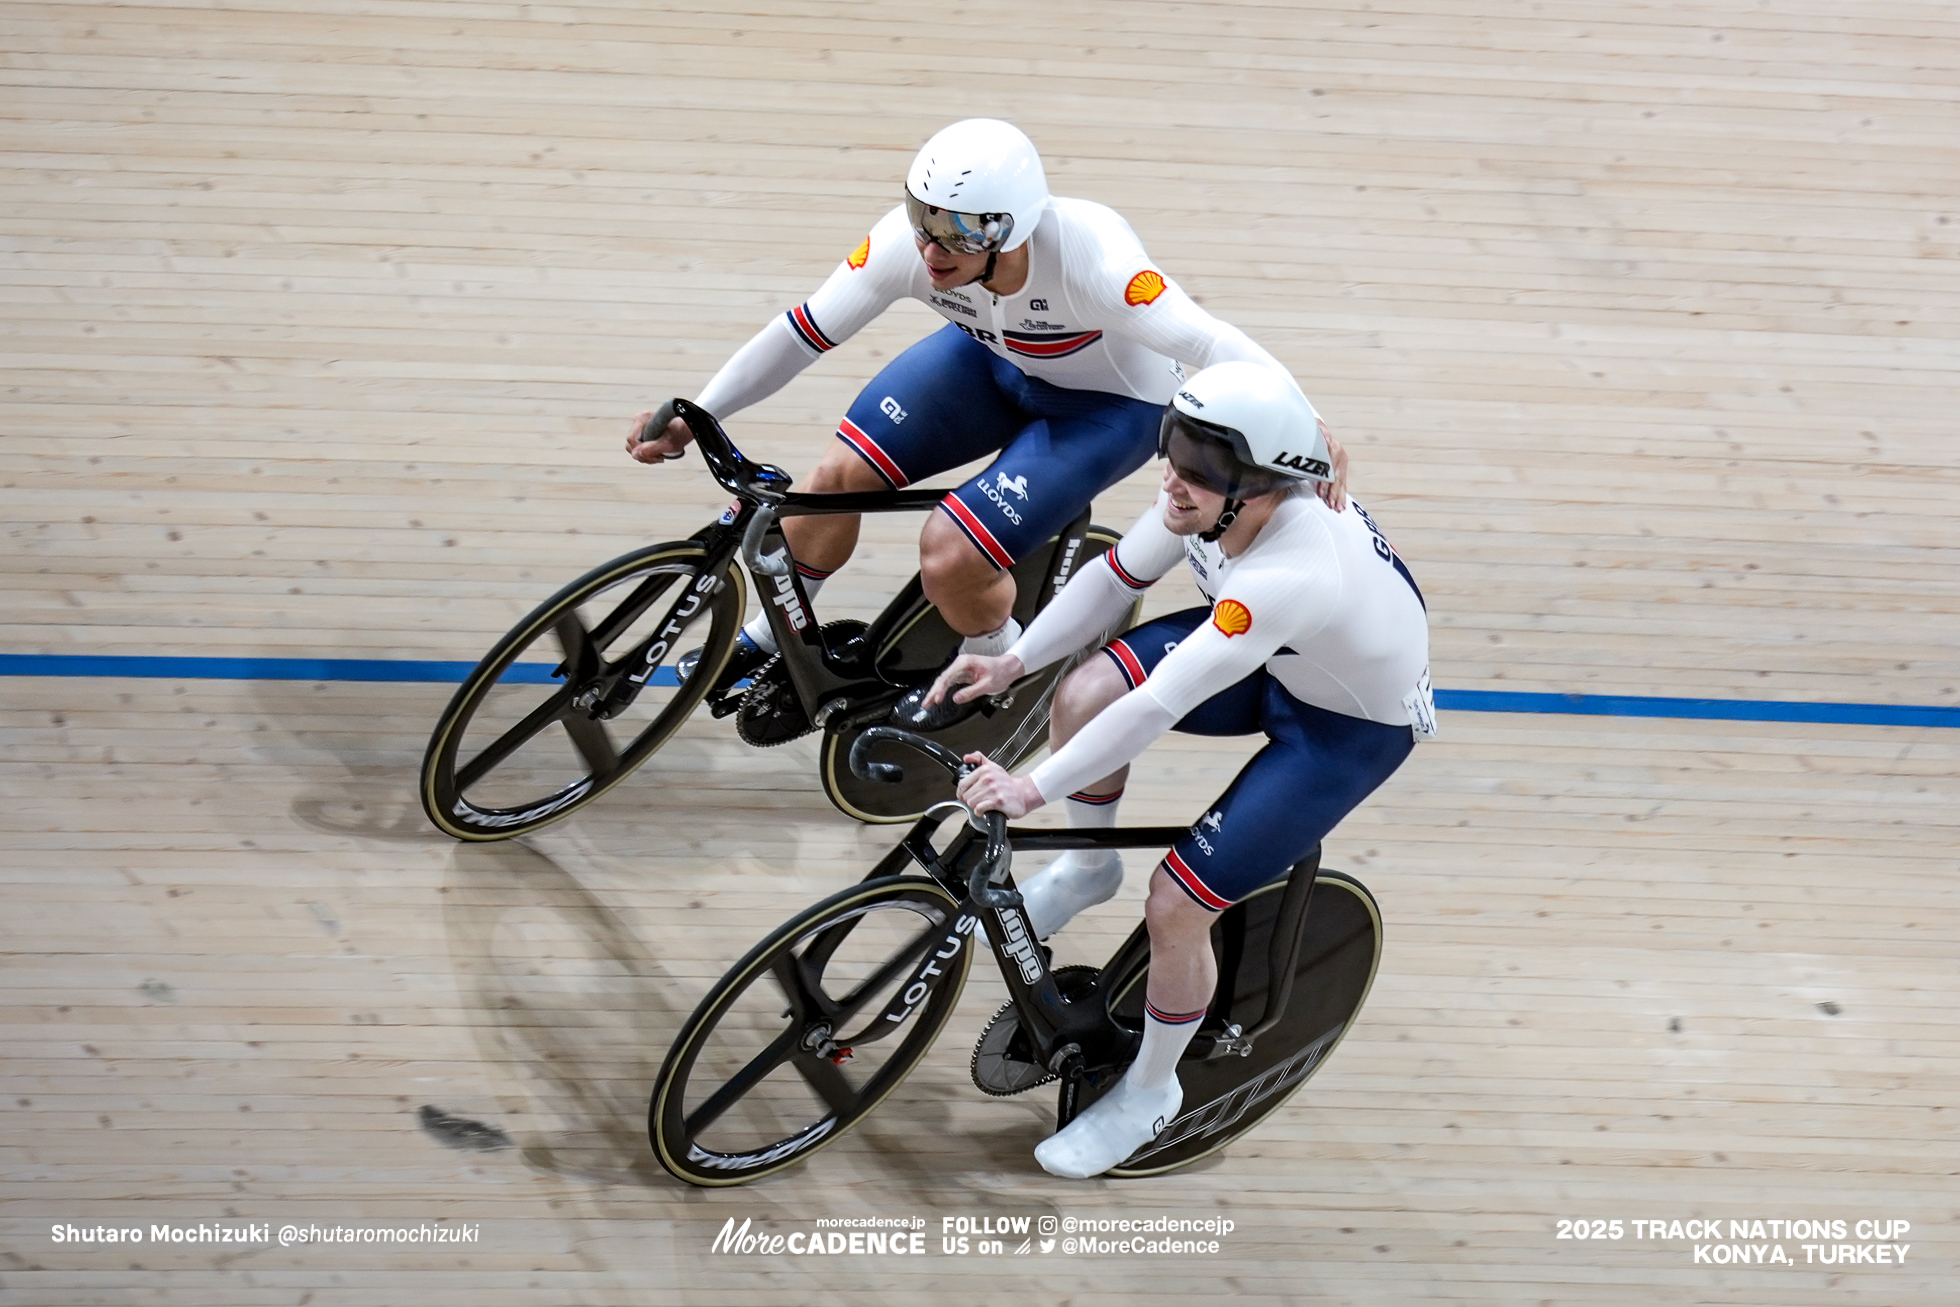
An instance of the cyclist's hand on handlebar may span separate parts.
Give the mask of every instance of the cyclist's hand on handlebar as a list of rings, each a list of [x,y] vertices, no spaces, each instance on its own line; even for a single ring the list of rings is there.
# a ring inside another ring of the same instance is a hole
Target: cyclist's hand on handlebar
[[[680,418],[672,418],[663,431],[656,432],[647,430],[656,416],[656,412],[648,411],[636,415],[626,443],[626,451],[636,460],[645,463],[657,463],[682,457],[683,450],[693,439],[693,433]]]
[[[1020,659],[1010,654],[995,656],[962,655],[946,668],[937,679],[924,702],[928,708],[942,702],[950,692],[955,703],[967,703],[980,696],[1002,693],[1026,672]]]
[[[1316,487],[1318,495],[1336,512],[1344,511],[1347,500],[1347,477],[1349,461],[1348,454],[1323,422],[1321,429],[1327,443],[1334,480],[1330,482],[1321,484]]]
[[[959,800],[977,813],[1000,811],[1010,819],[1017,819],[1046,803],[1032,779],[1015,776],[982,753],[976,752],[965,756],[964,761],[977,766],[960,781],[956,790]]]

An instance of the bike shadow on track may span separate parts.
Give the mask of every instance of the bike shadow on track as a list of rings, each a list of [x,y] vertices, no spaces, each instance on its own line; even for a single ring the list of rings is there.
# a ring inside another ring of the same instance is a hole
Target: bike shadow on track
[[[670,1040],[691,1007],[684,990],[624,916],[541,851],[520,842],[456,847],[442,889],[442,916],[456,987],[484,1064],[508,1106],[539,1121],[539,1129],[517,1132],[525,1161],[541,1170],[610,1184],[666,1187],[672,1184],[653,1158],[644,1135],[647,1094]]]
[[[451,687],[445,685],[255,682],[245,694],[258,721],[249,743],[254,763],[285,771],[294,781],[287,809],[297,825],[316,833],[397,844],[446,845],[452,841],[432,825],[418,802],[419,769],[428,733]],[[788,759],[770,758],[760,765],[732,766],[718,736],[724,733],[717,722],[689,722],[652,765],[625,780],[620,789],[571,819],[587,826],[626,815],[643,822],[650,811],[681,806],[669,791],[673,777],[687,777],[690,793],[723,788],[740,791],[762,780],[779,783]],[[802,789],[817,790],[805,748],[797,748],[793,760],[803,768]]]
[[[285,772],[294,782],[288,806],[292,819],[303,828],[321,834],[400,843],[436,845],[450,841],[430,824],[417,803],[417,770],[428,729],[452,688],[438,684],[254,681],[243,694],[258,720],[248,746],[256,764]]]

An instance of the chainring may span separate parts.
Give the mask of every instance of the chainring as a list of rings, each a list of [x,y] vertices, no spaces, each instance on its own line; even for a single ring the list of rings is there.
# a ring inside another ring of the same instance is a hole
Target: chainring
[[[736,714],[737,735],[746,743],[756,747],[773,747],[788,743],[816,729],[790,681],[779,653],[752,673],[750,688],[741,698]],[[864,632],[867,624],[854,619],[843,619],[822,625],[825,647],[835,649]]]
[[[998,1097],[1013,1096],[1056,1080],[1058,1075],[1033,1061],[1034,1053],[1014,1003],[1007,1003],[990,1019],[974,1048],[970,1069],[974,1084],[985,1093]],[[1100,979],[1100,969],[1086,966],[1063,966],[1053,972],[1062,997],[1073,1004],[1093,997]]]

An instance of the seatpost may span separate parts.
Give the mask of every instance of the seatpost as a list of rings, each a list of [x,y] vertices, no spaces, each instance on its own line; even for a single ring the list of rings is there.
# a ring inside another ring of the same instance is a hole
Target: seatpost
[[[1268,947],[1268,1001],[1260,1022],[1240,1038],[1249,1043],[1275,1026],[1284,1013],[1296,973],[1305,920],[1321,856],[1321,846],[1317,846],[1292,867]]]

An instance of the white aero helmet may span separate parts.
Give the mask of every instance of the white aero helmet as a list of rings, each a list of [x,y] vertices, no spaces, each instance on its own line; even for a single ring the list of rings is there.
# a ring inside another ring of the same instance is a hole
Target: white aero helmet
[[[1017,248],[1029,239],[1049,198],[1044,169],[1033,143],[1017,128],[1001,120],[978,118],[957,122],[935,134],[915,157],[906,179],[906,208],[916,236],[958,254],[1000,254]]]
[[[1187,381],[1167,405],[1160,428],[1158,455],[1169,458],[1180,479],[1234,501],[1265,494],[1293,481],[1332,481],[1328,444],[1318,414],[1289,376],[1273,366],[1236,360],[1205,368]]]

